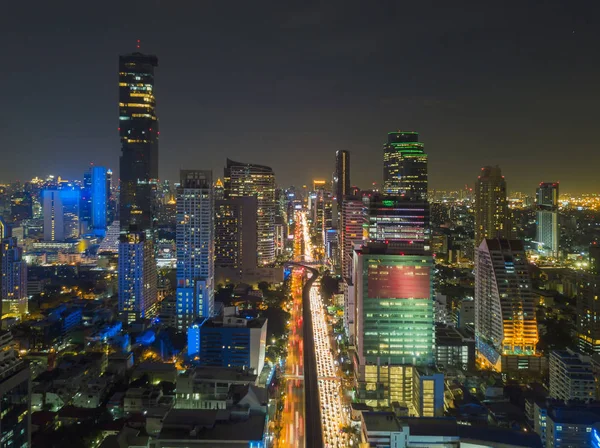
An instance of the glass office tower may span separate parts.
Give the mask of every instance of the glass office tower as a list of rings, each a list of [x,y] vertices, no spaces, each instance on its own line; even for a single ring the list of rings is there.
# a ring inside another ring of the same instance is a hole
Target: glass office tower
[[[384,164],[383,187],[384,193],[394,195],[407,197],[416,200],[426,201],[428,184],[427,177],[427,155],[424,151],[424,145],[419,140],[419,134],[415,132],[405,132],[399,131],[388,133],[388,141],[384,146]]]
[[[158,63],[157,56],[134,53],[132,54],[119,56],[119,131],[122,151],[120,159],[120,220],[121,228],[127,230],[132,225],[136,225],[139,230],[146,231],[152,227],[153,213],[153,194],[158,176],[158,141],[159,135],[154,92],[154,70]]]

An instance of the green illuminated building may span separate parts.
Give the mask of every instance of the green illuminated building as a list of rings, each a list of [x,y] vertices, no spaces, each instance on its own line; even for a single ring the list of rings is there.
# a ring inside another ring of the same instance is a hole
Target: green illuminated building
[[[427,198],[427,155],[424,151],[424,147],[423,143],[419,142],[419,134],[415,132],[405,132],[399,131],[388,133],[388,141],[384,146],[384,173],[383,177],[384,181],[383,190],[386,194],[404,196],[417,200],[425,201]]]
[[[432,257],[427,255],[405,255],[383,243],[370,243],[354,251],[354,286],[356,309],[355,323],[356,353],[359,367],[357,373],[360,398],[377,406],[395,401],[408,402],[412,395],[413,367],[433,364],[434,336],[433,277],[434,264]]]

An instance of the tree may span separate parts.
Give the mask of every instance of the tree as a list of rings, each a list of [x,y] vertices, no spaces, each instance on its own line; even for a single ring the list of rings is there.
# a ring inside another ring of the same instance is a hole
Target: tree
[[[262,281],[258,283],[258,289],[262,291],[263,295],[267,295],[270,288],[270,284],[269,283],[265,281]]]

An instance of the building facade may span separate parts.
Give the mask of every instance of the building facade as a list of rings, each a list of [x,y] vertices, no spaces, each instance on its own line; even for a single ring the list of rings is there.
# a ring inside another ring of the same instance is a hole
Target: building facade
[[[536,241],[540,246],[540,252],[553,258],[557,258],[559,253],[559,235],[558,210],[559,184],[556,182],[548,183],[544,182],[539,185],[536,194]]]
[[[415,132],[405,132],[400,131],[388,133],[388,141],[384,146],[384,159],[383,190],[385,194],[408,197],[415,200],[426,201],[428,184],[427,177],[427,155],[424,151],[424,145],[419,140],[419,134]]]
[[[576,275],[577,294],[576,298],[577,318],[577,335],[579,348],[581,352],[589,355],[600,354],[600,299],[600,276],[584,272],[578,273]]]
[[[276,207],[275,200],[275,177],[273,171],[270,167],[254,164],[240,163],[228,159],[224,172],[224,194],[226,199],[251,196],[257,198],[257,244],[258,248],[257,257],[257,266],[263,266],[275,262],[275,232],[274,228]]]
[[[215,266],[243,271],[249,269],[256,268],[257,238],[257,197],[239,197],[235,198],[215,200]]]
[[[481,358],[497,370],[501,370],[503,356],[519,356],[524,361],[529,357],[537,357],[536,348],[538,340],[538,333],[535,309],[535,301],[528,269],[528,262],[523,243],[519,240],[493,239],[483,239],[476,253],[475,294],[475,326],[476,346]]]
[[[105,167],[99,166],[93,166],[91,169],[91,224],[94,235],[102,237],[106,236],[106,230],[108,225],[107,216],[107,212],[110,193],[110,184],[108,178],[108,171]]]
[[[119,56],[119,132],[121,144],[120,169],[120,223],[122,229],[127,230],[134,224],[138,230],[145,231],[152,227],[154,211],[154,193],[158,176],[159,131],[154,90],[154,70],[158,65],[158,57],[137,52]]]
[[[140,318],[153,317],[156,311],[157,297],[157,272],[154,259],[154,247],[152,242],[143,231],[130,231],[121,235],[119,246],[119,275],[118,279],[119,291],[119,313],[123,321],[132,322]]]
[[[183,331],[195,320],[199,317],[212,317],[214,302],[214,205],[212,171],[181,170],[180,185],[177,190],[177,215],[176,236],[177,258],[177,304],[178,328]]]
[[[371,243],[355,251],[355,268],[354,273],[357,311],[356,320],[357,352],[362,364],[376,362],[378,358],[397,364],[428,365],[433,363],[434,333],[433,291],[433,259],[428,255],[401,255],[389,249],[387,245]]]
[[[2,317],[9,315],[16,317],[22,317],[28,312],[27,279],[27,265],[22,256],[22,248],[18,247],[16,236],[2,239],[1,253],[0,253],[2,277],[1,282],[1,289]]]
[[[239,368],[259,376],[264,366],[265,356],[267,320],[263,318],[248,319],[238,316],[234,307],[226,307],[223,315],[217,318],[203,319],[192,324],[188,330],[188,354],[191,359],[198,357],[197,363],[202,366]]]
[[[0,330],[0,447],[31,447],[31,373],[27,364],[19,357],[13,345],[11,332]]]
[[[44,222],[44,241],[53,242],[61,242],[66,240],[77,239],[80,235],[80,190],[73,187],[74,188],[48,189],[42,190],[42,206]]]
[[[355,247],[360,246],[366,238],[366,209],[360,196],[346,196],[342,201],[340,225],[339,233],[340,259],[343,283],[344,301],[344,328],[350,340],[353,340],[354,333],[355,311],[355,299],[352,270],[353,270],[353,259]]]
[[[510,239],[511,231],[507,198],[507,189],[505,180],[501,173],[500,167],[496,166],[494,167],[489,166],[481,168],[481,173],[477,180],[475,187],[475,247],[477,248],[485,238],[497,238]]]
[[[570,350],[555,350],[550,353],[549,366],[549,397],[567,402],[570,400],[590,401],[596,399],[596,391],[595,380],[591,362],[584,357]]]
[[[374,242],[384,242],[406,254],[416,254],[429,253],[431,249],[430,244],[429,219],[429,207],[427,201],[413,201],[401,196],[386,196],[373,193],[368,199],[368,240]]]

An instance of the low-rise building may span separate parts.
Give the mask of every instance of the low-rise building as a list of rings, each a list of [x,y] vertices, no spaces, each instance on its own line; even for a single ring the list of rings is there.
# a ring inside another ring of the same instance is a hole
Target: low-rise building
[[[205,367],[198,367],[193,369],[188,370],[177,377],[176,385],[175,408],[182,409],[225,409],[227,406],[227,398],[232,386],[244,386],[251,385],[256,386],[257,376],[244,371],[231,368]]]
[[[188,330],[188,356],[203,366],[228,367],[243,368],[258,375],[264,368],[267,327],[267,319],[261,318],[248,319],[237,315],[237,307],[226,307],[222,316],[215,318],[203,319],[192,324]]]
[[[482,426],[459,425],[453,418],[402,418],[397,416],[392,412],[363,412],[361,419],[361,441],[366,446],[396,448],[409,448],[413,447],[444,448],[452,446],[475,446],[513,448],[541,448],[541,441],[536,434],[514,431],[502,428]]]
[[[592,434],[594,426],[600,423],[600,407],[597,403],[585,404],[572,404],[568,405],[563,402],[556,400],[549,400],[546,402],[536,402],[534,406],[534,429],[548,448],[573,447],[585,447],[592,446]]]
[[[161,381],[175,383],[177,376],[177,370],[174,364],[146,361],[139,364],[134,370],[132,376],[132,381],[146,376],[151,384],[159,384]]]
[[[150,448],[191,448],[198,447],[259,448],[265,448],[267,444],[267,426],[268,420],[265,414],[255,414],[248,412],[243,416],[238,413],[234,416],[232,412],[225,410],[193,410],[173,409],[167,414],[162,423],[162,429],[159,435],[150,442]]]

